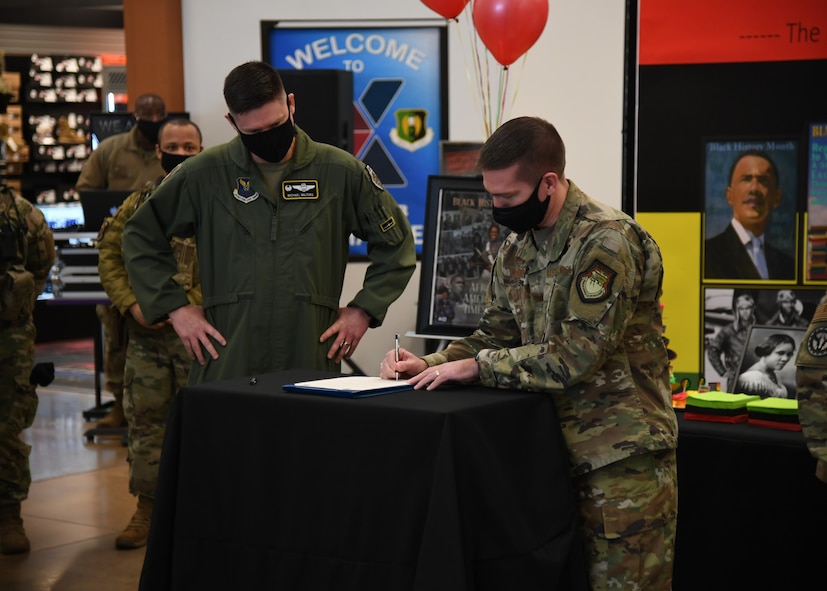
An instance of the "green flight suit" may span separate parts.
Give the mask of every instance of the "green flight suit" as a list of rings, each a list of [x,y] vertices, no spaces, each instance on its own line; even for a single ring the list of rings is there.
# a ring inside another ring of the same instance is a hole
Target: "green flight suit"
[[[365,164],[339,148],[314,142],[298,127],[295,153],[288,162],[279,187],[269,187],[239,138],[190,158],[164,180],[144,206],[126,223],[123,244],[129,278],[147,321],[154,323],[188,302],[186,294],[173,278],[178,269],[169,247],[171,236],[196,236],[205,316],[227,340],[227,346],[217,346],[219,359],[208,358],[204,366],[193,364],[190,384],[294,368],[338,370],[338,365],[325,357],[333,341],[319,342],[320,335],[336,320],[348,258],[350,234],[366,242],[370,262],[362,288],[349,304],[364,309],[378,326],[384,318],[388,307],[403,292],[415,267],[414,238],[403,211]]]

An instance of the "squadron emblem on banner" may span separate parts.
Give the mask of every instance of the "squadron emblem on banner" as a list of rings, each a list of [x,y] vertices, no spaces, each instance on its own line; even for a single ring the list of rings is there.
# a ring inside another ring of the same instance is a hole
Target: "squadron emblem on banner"
[[[408,151],[413,152],[418,150],[428,145],[433,141],[434,135],[433,129],[427,126],[427,118],[428,112],[424,109],[400,109],[395,112],[396,118],[396,126],[390,133],[390,138],[393,144]]]

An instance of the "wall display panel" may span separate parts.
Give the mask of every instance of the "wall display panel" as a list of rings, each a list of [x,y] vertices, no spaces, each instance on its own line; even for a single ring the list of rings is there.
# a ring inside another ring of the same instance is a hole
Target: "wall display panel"
[[[827,120],[827,106],[813,85],[827,70],[827,44],[823,38],[827,25],[822,0],[792,0],[784,4],[765,0],[735,0],[724,5],[707,0],[689,4],[631,0],[626,2],[629,30],[627,51],[626,138],[624,145],[624,209],[646,217],[655,228],[664,226],[655,219],[698,215],[701,221],[697,236],[689,236],[684,228],[673,228],[682,238],[664,242],[665,277],[680,275],[681,282],[665,282],[663,301],[688,303],[692,291],[697,309],[703,309],[704,288],[724,284],[756,289],[768,283],[795,288],[814,282],[807,251],[807,153],[809,125]],[[708,168],[713,165],[723,168],[725,164],[710,157],[710,141],[734,144],[742,139],[767,144],[774,141],[791,142],[781,178],[783,199],[772,215],[773,221],[765,240],[778,246],[794,262],[770,277],[710,276],[705,266],[708,261],[729,256],[729,252],[705,249],[706,239],[725,225],[726,188],[720,202],[712,199],[722,189],[708,186],[721,181]],[[669,336],[675,350],[704,350],[704,325],[689,333]],[[705,374],[705,363],[691,368],[680,355],[675,362],[676,373]]]
[[[421,253],[428,176],[440,171],[440,140],[447,139],[447,30],[445,21],[416,21],[409,24],[404,21],[385,24],[378,22],[354,22],[265,21],[261,23],[263,58],[279,70],[338,69],[353,72],[353,153],[372,168],[406,213],[414,231],[417,253]],[[366,255],[366,244],[351,236],[351,255]],[[315,97],[296,96],[297,118],[303,103],[312,103]]]

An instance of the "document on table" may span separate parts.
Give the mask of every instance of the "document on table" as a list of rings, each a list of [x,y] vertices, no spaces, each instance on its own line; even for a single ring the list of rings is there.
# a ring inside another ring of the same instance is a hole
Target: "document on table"
[[[342,376],[340,377],[320,379],[283,385],[283,390],[290,392],[306,393],[351,398],[359,398],[373,396],[414,389],[412,385],[402,380],[388,380],[377,377],[365,376]]]

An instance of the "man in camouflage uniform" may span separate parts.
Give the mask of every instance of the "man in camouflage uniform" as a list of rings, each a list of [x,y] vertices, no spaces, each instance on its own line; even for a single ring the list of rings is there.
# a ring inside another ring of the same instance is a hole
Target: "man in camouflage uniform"
[[[74,189],[80,192],[89,189],[138,190],[164,176],[164,172],[155,153],[159,128],[167,116],[165,102],[160,96],[153,94],[143,94],[136,99],[134,115],[136,123],[129,131],[113,135],[103,140],[84,165]],[[98,304],[95,310],[101,323],[104,337],[104,366],[105,388],[113,394],[114,402],[110,412],[98,422],[98,427],[120,427],[125,421],[123,406],[123,378],[126,350],[126,332],[125,320],[114,305]]]
[[[32,425],[38,404],[36,389],[30,378],[34,361],[36,332],[32,316],[37,296],[42,292],[55,257],[54,239],[42,213],[26,200],[13,194],[5,185],[0,185],[0,323],[0,550],[3,554],[26,553],[30,547],[20,514],[21,502],[27,498],[31,477],[28,459],[31,447],[20,439],[21,432]]]
[[[823,303],[817,307],[799,350],[796,363],[796,377],[799,420],[810,452],[816,459],[816,477],[827,484],[827,304]]]
[[[418,389],[431,389],[453,382],[479,382],[490,387],[548,393],[553,399],[567,445],[574,485],[579,497],[584,550],[593,591],[671,589],[677,510],[677,479],[675,457],[677,422],[671,403],[667,352],[664,344],[660,301],[663,268],[660,252],[652,237],[628,216],[591,199],[564,176],[565,148],[557,130],[543,119],[524,117],[509,121],[494,132],[481,149],[479,160],[486,190],[493,196],[493,220],[513,230],[498,253],[487,295],[487,306],[473,334],[421,359],[402,349],[398,364],[391,350],[380,365],[381,376],[391,379],[397,371]]]
[[[147,324],[128,279],[121,242],[124,225],[151,195],[156,183],[149,183],[143,190],[129,195],[113,217],[104,223],[98,238],[100,279],[103,286],[116,309],[125,317],[128,335],[125,362],[123,406],[128,425],[128,436],[130,471],[129,491],[138,498],[137,509],[124,531],[116,537],[115,544],[118,549],[138,548],[146,544],[166,424],[173,398],[188,379],[191,361],[183,344],[170,324],[163,322],[152,325]],[[188,157],[202,151],[201,133],[195,124],[185,119],[170,119],[161,128],[156,148],[157,156],[167,171]],[[201,305],[201,290],[198,279],[195,243],[193,238],[176,238],[171,241],[171,249],[177,259],[179,271],[175,279],[187,293],[190,303]]]

